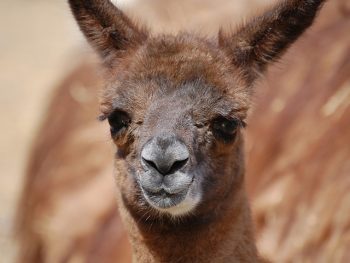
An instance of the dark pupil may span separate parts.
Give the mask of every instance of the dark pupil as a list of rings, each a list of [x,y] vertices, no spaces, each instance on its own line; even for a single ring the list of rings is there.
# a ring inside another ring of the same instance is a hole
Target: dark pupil
[[[214,121],[213,127],[216,134],[225,139],[230,139],[235,133],[238,127],[238,121],[236,120],[231,120],[221,117]]]
[[[108,121],[110,126],[111,134],[114,136],[124,128],[126,128],[129,124],[130,120],[127,114],[123,112],[117,111],[113,113],[108,117]]]

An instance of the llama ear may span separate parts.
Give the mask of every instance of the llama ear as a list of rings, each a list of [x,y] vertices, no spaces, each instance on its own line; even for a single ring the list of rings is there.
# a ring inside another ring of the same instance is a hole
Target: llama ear
[[[234,34],[224,33],[221,29],[219,33],[219,45],[227,51],[233,62],[237,67],[241,69],[246,79],[251,83],[262,73],[264,72],[268,64],[278,59],[295,40],[312,24],[317,12],[324,1],[322,0],[284,0],[284,1],[266,12],[262,15],[253,19],[238,29]]]
[[[112,58],[116,57],[124,51],[139,45],[147,38],[147,34],[143,31],[139,29],[114,5],[108,0],[69,0],[69,3],[74,16],[81,30],[89,42],[107,63]]]

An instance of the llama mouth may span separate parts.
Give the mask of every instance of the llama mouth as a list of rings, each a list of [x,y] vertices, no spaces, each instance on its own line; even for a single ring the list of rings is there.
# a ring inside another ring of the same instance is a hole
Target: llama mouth
[[[145,171],[147,172],[137,174],[137,182],[142,193],[142,195],[146,202],[154,209],[160,212],[168,214],[172,216],[181,216],[190,212],[197,206],[201,199],[201,194],[197,187],[195,187],[195,178],[193,174],[178,172],[164,176],[153,171]]]
[[[167,191],[163,189],[155,193],[155,192],[148,191],[142,188],[142,191],[145,198],[151,206],[157,209],[165,209],[173,207],[179,205],[185,199],[187,195],[188,189],[186,189],[180,192],[176,193],[170,193]]]
[[[191,188],[194,179],[193,175],[186,173],[178,172],[171,174],[165,176],[160,174],[153,171],[146,171],[146,172],[138,174],[137,179],[140,188],[141,188],[144,199],[154,208],[158,210],[167,209],[180,205],[186,198]]]

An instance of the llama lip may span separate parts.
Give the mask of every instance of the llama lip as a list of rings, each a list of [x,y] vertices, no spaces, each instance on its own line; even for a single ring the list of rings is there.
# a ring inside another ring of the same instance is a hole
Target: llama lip
[[[193,180],[186,182],[181,181],[179,182],[163,182],[158,185],[148,181],[146,182],[145,183],[142,179],[140,182],[142,187],[147,193],[157,195],[163,194],[170,195],[174,195],[179,194],[187,190],[193,181]]]
[[[180,192],[173,194],[175,193],[170,193],[163,189],[155,193],[154,192],[150,192],[144,189],[142,189],[144,195],[146,199],[153,207],[158,208],[164,209],[168,208],[173,207],[181,203],[186,197],[188,190],[189,189],[186,189]]]
[[[178,172],[164,176],[160,174],[153,171],[146,171],[138,175],[138,183],[142,191],[144,197],[149,204],[153,207],[160,210],[165,209],[171,208],[180,205],[184,201],[190,190],[194,179],[193,175],[186,173]]]
[[[175,173],[171,174],[165,176],[157,172],[150,170],[139,173],[137,177],[138,182],[142,189],[150,194],[154,194],[156,195],[163,191],[169,194],[174,194],[174,195],[183,193],[184,191],[187,192],[189,188],[193,181],[193,175],[188,173],[180,172],[179,171]]]
[[[178,205],[184,201],[190,189],[193,182],[193,176],[189,174],[180,172],[165,176],[162,175],[153,171],[147,171],[142,173],[138,177],[138,183],[142,191],[142,193],[147,202],[153,207],[157,209],[167,209]]]

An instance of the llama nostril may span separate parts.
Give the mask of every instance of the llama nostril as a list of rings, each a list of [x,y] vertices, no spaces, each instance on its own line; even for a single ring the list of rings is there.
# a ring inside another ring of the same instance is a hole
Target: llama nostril
[[[145,159],[146,158],[142,157],[143,162],[147,165],[154,168],[154,169],[158,170],[157,166],[153,161]]]
[[[161,154],[159,157],[161,157],[154,160],[148,160],[142,156],[142,160],[145,165],[152,169],[153,169],[157,170],[160,174],[165,175],[174,173],[184,167],[188,160],[188,157],[184,160],[176,160],[169,158],[162,158]]]
[[[181,169],[186,164],[188,160],[188,158],[184,160],[175,161],[171,167],[169,171],[169,174],[176,172],[176,171]]]
[[[163,175],[172,174],[181,169],[185,166],[189,159],[189,152],[186,145],[181,142],[173,137],[167,137],[165,136],[160,139],[156,137],[149,141],[144,147],[141,153],[142,162],[148,169],[152,169],[157,171]]]

